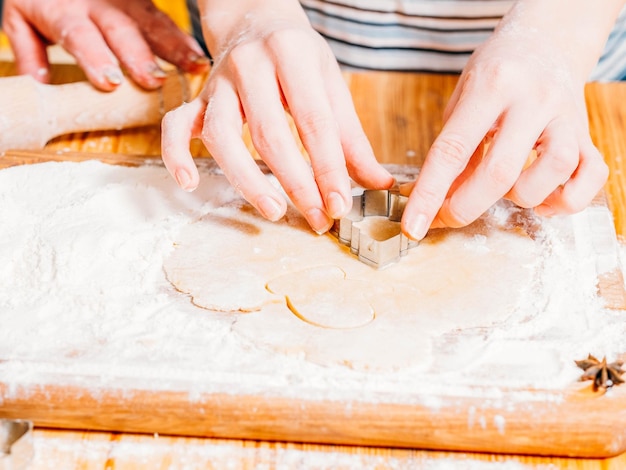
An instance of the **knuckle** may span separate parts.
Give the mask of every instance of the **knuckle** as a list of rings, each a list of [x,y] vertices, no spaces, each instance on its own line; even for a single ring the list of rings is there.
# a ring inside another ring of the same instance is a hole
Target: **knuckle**
[[[501,191],[504,189],[508,190],[512,187],[518,176],[519,170],[511,160],[499,158],[501,159],[492,159],[486,162],[485,171],[487,176],[488,182],[492,183],[493,186]]]
[[[546,115],[551,110],[556,108],[561,104],[563,99],[562,94],[556,93],[551,83],[547,82],[542,82],[537,84],[536,83],[532,93],[536,96],[535,100],[540,106],[537,110],[538,113]]]
[[[413,190],[413,192],[423,206],[437,209],[441,206],[442,198],[442,194],[445,194],[445,191],[437,190],[439,189],[434,186],[426,184],[416,184]]]
[[[284,30],[275,30],[268,33],[264,38],[264,44],[271,50],[281,50],[288,49],[290,45],[294,43],[293,32]]]
[[[161,126],[164,133],[175,125],[177,118],[177,113],[180,113],[179,108],[177,108],[167,112],[163,117],[161,122]]]
[[[134,24],[125,21],[121,21],[116,23],[107,21],[99,26],[101,32],[105,38],[109,38],[114,41],[122,41],[132,37],[136,32],[136,28]]]
[[[221,129],[220,120],[215,118],[210,114],[205,116],[200,134],[200,138],[206,147],[210,150],[219,142],[220,136],[223,132],[223,129]]]
[[[290,178],[288,182],[284,181],[282,182],[283,188],[290,199],[297,206],[301,209],[305,209],[309,208],[310,204],[304,203],[310,199],[309,194],[309,189],[307,185],[302,182]]]
[[[600,186],[604,184],[607,180],[610,172],[609,167],[603,160],[600,160],[597,165],[593,166],[596,178],[600,182]]]
[[[609,167],[600,157],[596,162],[586,167],[584,176],[585,182],[584,189],[580,186],[577,188],[566,183],[561,193],[561,203],[567,213],[574,213],[579,212],[587,207],[592,200],[605,183],[609,175]]]
[[[464,227],[472,223],[476,219],[473,217],[458,203],[450,202],[444,206],[440,212],[440,217],[447,226],[454,228]]]
[[[78,36],[79,38],[84,27],[78,19],[69,16],[66,20],[62,19],[56,20],[53,25],[53,31],[57,31],[57,37],[54,38],[59,44],[65,47],[70,47],[74,45]]]
[[[575,195],[569,194],[563,198],[562,203],[566,213],[570,213],[571,214],[579,212],[583,210],[588,206],[592,199],[592,198],[581,196],[583,195]]]
[[[315,177],[317,181],[331,181],[329,180],[335,181],[346,176],[346,169],[345,165],[337,164],[333,162],[328,162],[321,164],[314,164],[314,171]]]
[[[253,64],[257,62],[255,59],[258,55],[256,46],[249,42],[242,42],[228,51],[222,60],[227,70],[240,82],[250,75],[250,64]]]
[[[518,188],[516,184],[512,189],[508,198],[521,208],[532,208],[540,205],[543,201],[539,194],[534,194],[523,188]]]
[[[161,121],[161,126],[164,133],[174,128],[180,123],[184,121],[187,113],[189,104],[183,104],[165,113]]]
[[[283,136],[278,126],[269,124],[259,123],[254,124],[250,123],[249,126],[252,142],[259,153],[264,154],[277,151],[279,147],[282,147]]]
[[[520,83],[519,77],[527,73],[519,64],[518,61],[499,56],[476,62],[466,75],[463,85],[462,92],[472,92],[478,89],[484,90],[488,89],[491,93],[500,94],[500,95],[509,93],[511,83]]]
[[[546,155],[549,159],[551,169],[558,174],[571,175],[578,165],[579,157],[579,151],[578,146],[571,144],[563,145],[557,152],[551,152]]]
[[[301,113],[297,117],[296,122],[300,136],[304,142],[320,135],[330,135],[338,133],[338,127],[334,118],[328,113],[318,110],[313,110]]]
[[[434,160],[437,164],[442,165],[449,169],[453,170],[458,173],[466,166],[468,158],[471,152],[460,137],[452,135],[447,135],[441,139],[437,139],[430,149],[428,157]]]
[[[210,119],[205,119],[200,135],[200,139],[209,150],[215,148],[215,144],[219,141],[220,130],[216,120],[208,118]]]
[[[263,39],[264,46],[271,51],[275,51],[281,54],[292,55],[297,55],[301,54],[302,48],[306,46],[310,35],[303,30],[292,28],[288,29],[277,29],[270,32]]]
[[[476,64],[470,69],[465,78],[464,85],[464,89],[472,90],[478,87],[482,87],[486,84],[492,87],[497,86],[502,83],[507,72],[507,67],[504,61],[499,58],[493,58],[489,60],[484,60]]]
[[[589,159],[588,171],[590,174],[592,179],[596,184],[600,186],[604,184],[608,178],[609,174],[609,167],[602,156],[598,150],[593,147],[595,151]]]
[[[113,35],[118,36],[125,36],[128,32],[137,28],[136,23],[131,18],[124,14],[119,14],[112,16],[104,15],[97,19],[98,27],[105,35],[109,36]]]
[[[504,84],[509,83],[512,81],[517,81],[520,76],[520,72],[522,71],[516,60],[511,60],[505,57],[497,56],[499,57],[494,57],[484,63],[481,73],[493,84]]]
[[[16,29],[17,29],[16,25],[19,21],[17,15],[10,14],[5,7],[4,15],[1,22],[0,27],[9,38],[13,38],[16,33]]]
[[[242,41],[231,48],[228,54],[226,59],[228,64],[236,69],[240,67],[245,64],[250,63],[250,60],[256,55],[255,51],[256,47],[252,42],[246,41]]]
[[[562,205],[567,213],[575,213],[584,210],[591,202],[598,192],[602,187],[602,183],[595,185],[591,185],[583,191],[578,191],[568,190],[567,184],[561,196]]]

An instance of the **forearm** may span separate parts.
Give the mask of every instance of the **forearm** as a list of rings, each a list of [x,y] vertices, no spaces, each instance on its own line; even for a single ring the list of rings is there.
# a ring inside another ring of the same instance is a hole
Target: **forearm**
[[[213,56],[219,56],[235,42],[245,37],[247,33],[255,30],[255,24],[262,22],[278,26],[282,23],[300,24],[304,27],[309,27],[309,21],[297,0],[199,0],[198,2],[205,41],[209,50]]]
[[[520,33],[520,40],[535,41],[543,47],[554,48],[554,53],[562,54],[571,67],[571,72],[582,81],[586,80],[601,55],[607,38],[621,10],[626,4],[626,0],[605,0],[600,4],[584,0],[518,0],[496,30],[505,34],[513,34]]]

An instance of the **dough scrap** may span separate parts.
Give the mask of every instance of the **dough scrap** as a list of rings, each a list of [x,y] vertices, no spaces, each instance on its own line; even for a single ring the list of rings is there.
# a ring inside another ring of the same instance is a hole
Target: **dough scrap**
[[[310,324],[318,327],[339,329],[356,328],[363,326],[374,320],[375,314],[371,298],[381,291],[376,285],[369,282],[345,279],[345,273],[340,269],[333,266],[324,266],[309,269],[280,277],[269,282],[267,286],[269,291],[285,297],[288,307],[297,317]]]
[[[459,339],[465,331],[486,330],[514,315],[525,289],[532,289],[539,247],[528,232],[486,216],[463,230],[436,230],[399,262],[383,270],[376,270],[360,262],[331,235],[318,236],[309,229],[304,219],[291,207],[282,221],[274,223],[266,221],[244,202],[240,201],[213,210],[181,232],[175,249],[164,265],[167,277],[177,289],[192,296],[194,304],[210,310],[232,312],[237,317],[232,330],[254,344],[280,353],[301,355],[318,364],[343,364],[359,369],[386,371],[408,367],[426,369],[437,359],[438,366],[445,367],[446,354],[433,354],[433,341],[442,346],[440,338],[453,333]],[[460,357],[451,354],[449,362],[458,362]]]

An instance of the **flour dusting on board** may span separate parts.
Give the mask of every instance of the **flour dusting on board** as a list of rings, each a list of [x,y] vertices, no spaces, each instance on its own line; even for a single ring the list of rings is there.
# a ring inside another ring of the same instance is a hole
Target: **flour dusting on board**
[[[573,217],[533,222],[545,248],[539,260],[542,274],[534,287],[523,292],[523,308],[518,308],[513,319],[488,328],[475,327],[458,334],[453,329],[432,337],[432,360],[428,367],[407,367],[396,370],[361,371],[337,364],[321,365],[296,354],[279,354],[270,348],[258,347],[251,339],[237,332],[232,314],[205,311],[193,305],[188,296],[172,288],[162,268],[183,229],[210,212],[236,201],[238,196],[223,177],[207,166],[201,169],[202,185],[193,193],[180,192],[162,166],[130,168],[87,163],[48,163],[1,170],[0,176],[0,381],[22,391],[38,384],[60,381],[95,389],[104,386],[188,391],[192,398],[206,392],[254,393],[259,391],[315,399],[356,398],[375,401],[383,393],[387,400],[417,401],[436,408],[438,396],[478,394],[496,403],[502,395],[502,388],[520,388],[519,400],[543,399],[523,388],[557,390],[576,381],[579,373],[573,362],[590,352],[611,359],[626,350],[626,323],[621,312],[605,309],[595,291],[596,259],[591,255],[584,230],[577,230],[577,239],[565,240],[562,235],[574,226],[586,224],[587,211]],[[508,221],[520,211],[503,201],[488,214],[493,220]],[[466,241],[467,249],[478,255],[486,250],[487,238],[478,235]],[[505,421],[495,424],[504,429]]]
[[[79,440],[70,436],[41,436],[36,433],[34,438],[35,456],[32,468],[56,470],[63,467],[63,463],[75,460],[80,456],[82,462],[107,462],[113,460],[117,468],[149,468],[169,461],[169,468],[200,468],[235,469],[246,468],[258,470],[274,469],[279,470],[307,469],[324,470],[370,470],[389,469],[456,470],[460,468],[466,470],[555,470],[554,465],[525,464],[516,460],[515,456],[502,456],[496,461],[489,461],[463,453],[449,454],[444,457],[440,454],[396,449],[379,456],[373,453],[358,454],[348,446],[333,446],[318,450],[296,448],[260,446],[241,446],[226,440],[187,440],[183,443],[174,438],[160,436],[113,440],[106,434],[91,433],[89,440]]]

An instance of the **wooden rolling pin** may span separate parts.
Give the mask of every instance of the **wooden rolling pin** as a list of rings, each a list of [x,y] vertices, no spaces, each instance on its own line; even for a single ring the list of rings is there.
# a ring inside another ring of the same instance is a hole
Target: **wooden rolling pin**
[[[60,85],[47,85],[39,83],[29,76],[20,76],[0,78],[0,152],[12,149],[41,149],[50,139],[64,134],[97,130],[130,128],[159,123],[165,112],[178,106],[191,97],[189,81],[183,74],[172,72],[167,77],[161,90],[147,91],[137,86],[128,78],[115,91],[109,92],[98,91],[86,81]]]

